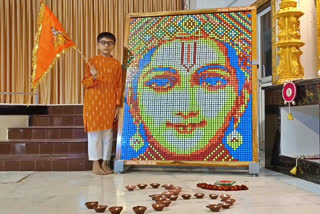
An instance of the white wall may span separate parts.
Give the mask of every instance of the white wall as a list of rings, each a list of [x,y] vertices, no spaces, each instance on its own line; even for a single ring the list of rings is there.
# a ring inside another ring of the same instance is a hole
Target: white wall
[[[190,9],[200,9],[217,8],[234,7],[249,6],[257,0],[190,0]]]
[[[301,57],[301,63],[304,68],[304,79],[316,78],[318,76],[317,71],[318,71],[317,66],[317,40],[316,33],[317,35],[316,11],[315,2],[311,0],[300,0],[299,2],[300,10],[304,12],[304,15],[300,19],[301,36],[301,40],[306,44],[300,50],[303,51],[303,55]]]
[[[281,108],[281,141],[280,146],[281,154],[287,156],[294,157],[298,155],[310,155],[319,154],[320,150],[319,133],[319,105],[311,105],[307,106],[300,106],[291,108],[291,112],[295,118],[292,121],[287,119],[288,115],[288,107]]]
[[[8,116],[2,115],[0,117],[0,140],[4,141],[8,139],[8,128],[17,127],[28,127],[28,120],[29,116],[25,115],[12,115]]]

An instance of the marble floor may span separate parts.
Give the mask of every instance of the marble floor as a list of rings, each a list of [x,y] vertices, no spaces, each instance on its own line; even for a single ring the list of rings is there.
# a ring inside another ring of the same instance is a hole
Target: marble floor
[[[176,172],[154,171],[129,171],[123,174],[117,174],[105,176],[96,176],[88,172],[0,172],[0,214],[66,214],[85,214],[94,214],[95,210],[88,210],[83,203],[96,200],[109,206],[119,205],[124,207],[123,214],[134,213],[131,208],[136,205],[148,206],[147,213],[158,213],[151,208],[153,202],[147,195],[164,192],[163,188],[156,190],[152,189],[138,190],[129,193],[123,186],[131,184],[158,182],[162,184],[169,183],[183,187],[183,193],[205,193],[205,199],[191,199],[186,201],[180,198],[162,211],[162,213],[187,214],[211,213],[205,206],[217,202],[207,196],[211,193],[225,193],[221,192],[200,189],[195,186],[199,182],[213,183],[218,180],[236,180],[238,184],[244,184],[250,187],[248,191],[229,192],[237,201],[230,209],[220,210],[220,213],[231,214],[271,214],[320,213],[320,185],[318,185],[271,171],[263,169],[258,177],[251,176],[244,172],[240,173],[216,172]]]

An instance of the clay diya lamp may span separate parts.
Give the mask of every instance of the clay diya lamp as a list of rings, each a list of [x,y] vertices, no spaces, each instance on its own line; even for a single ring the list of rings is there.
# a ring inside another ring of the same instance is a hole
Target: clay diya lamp
[[[198,199],[202,199],[204,196],[204,194],[202,193],[197,193],[193,195]]]
[[[176,186],[174,186],[173,189],[183,190],[182,189],[182,187]]]
[[[98,201],[92,201],[90,202],[86,202],[85,204],[88,209],[93,209],[98,206]]]
[[[154,203],[156,204],[152,204],[152,206],[155,211],[162,211],[164,209],[165,205],[166,204],[158,203]]]
[[[221,204],[222,208],[225,209],[229,209],[231,205],[232,204],[228,203],[225,202]]]
[[[123,209],[123,207],[121,206],[112,206],[114,207],[109,207],[109,210],[111,214],[120,214]]]
[[[166,184],[161,186],[168,190],[173,189],[174,186],[171,184]]]
[[[222,194],[224,195],[220,195],[220,198],[223,200],[229,199],[231,196],[227,194]]]
[[[168,191],[166,192],[161,193],[162,195],[168,198],[173,195],[173,193]]]
[[[158,203],[162,201],[167,200],[167,198],[163,196],[160,197],[155,199],[156,202]]]
[[[124,187],[129,191],[132,191],[137,187],[133,185],[128,185]]]
[[[189,194],[182,194],[181,197],[186,200],[190,199],[191,197],[191,195]]]
[[[94,208],[97,213],[103,213],[106,209],[108,206],[106,205],[98,205]]]
[[[171,202],[171,200],[167,199],[159,202],[156,203],[163,204],[165,205],[165,207],[169,207],[169,206]]]
[[[236,202],[236,200],[231,198],[224,200],[223,201],[232,205]]]
[[[143,206],[136,206],[132,208],[135,213],[138,214],[144,214],[147,209],[147,207]]]
[[[145,189],[147,186],[147,184],[137,184],[137,186],[141,189]]]
[[[168,198],[172,201],[176,201],[178,197],[177,195],[172,195]]]
[[[172,189],[168,191],[172,193],[175,195],[180,195],[178,194],[182,191],[178,189]]]
[[[218,194],[209,194],[209,197],[212,199],[217,199],[218,198]]]
[[[151,183],[150,186],[155,189],[159,187],[161,185],[158,183]]]
[[[160,194],[152,194],[154,195],[150,195],[148,196],[152,198],[152,200],[156,200],[161,197],[163,196]]]
[[[218,204],[212,204],[205,207],[209,208],[212,212],[219,212],[219,210],[220,210],[222,206]]]

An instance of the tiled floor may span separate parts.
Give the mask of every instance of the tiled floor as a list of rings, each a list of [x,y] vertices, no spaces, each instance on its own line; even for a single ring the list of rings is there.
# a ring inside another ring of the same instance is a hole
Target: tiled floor
[[[244,184],[250,187],[248,191],[231,192],[233,198],[237,200],[236,204],[228,210],[220,210],[220,213],[231,214],[271,214],[320,213],[320,186],[264,169],[258,177],[252,177],[246,173],[190,172],[129,171],[124,174],[117,174],[106,176],[95,176],[88,172],[0,172],[0,214],[44,214],[67,214],[95,213],[95,211],[86,209],[84,202],[93,200],[97,200],[101,203],[111,206],[118,205],[124,206],[123,214],[133,213],[132,207],[136,205],[143,205],[148,207],[147,213],[156,213],[151,206],[153,202],[147,195],[164,192],[163,188],[156,190],[152,189],[140,190],[129,192],[123,187],[128,184],[147,183],[158,182],[163,184],[170,183],[183,187],[183,192],[193,194],[199,192],[206,194],[204,199],[192,199],[185,201],[180,198],[161,213],[188,214],[211,213],[205,206],[218,201],[209,199],[208,194],[215,191],[198,189],[195,184],[199,182],[213,183],[218,180],[226,179],[231,180],[236,180],[238,184]]]

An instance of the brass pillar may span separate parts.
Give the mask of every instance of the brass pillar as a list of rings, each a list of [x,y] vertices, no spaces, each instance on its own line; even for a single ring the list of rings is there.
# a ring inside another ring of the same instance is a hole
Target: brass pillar
[[[297,9],[297,4],[296,0],[282,0],[280,4],[280,9],[274,16],[278,21],[278,27],[279,31],[277,36],[279,41],[275,44],[275,48],[279,48],[276,55],[279,55],[280,59],[279,63],[276,69],[275,77],[273,79],[275,84],[281,84],[289,80],[302,79],[304,76],[304,70],[301,64],[300,57],[303,53],[300,49],[305,43],[300,40],[301,35],[300,32],[300,22],[299,18],[305,13]]]

